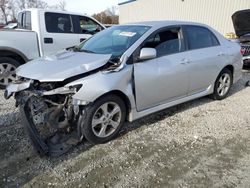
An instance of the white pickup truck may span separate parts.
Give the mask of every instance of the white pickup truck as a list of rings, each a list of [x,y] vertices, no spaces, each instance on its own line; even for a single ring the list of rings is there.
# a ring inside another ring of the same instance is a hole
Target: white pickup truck
[[[0,30],[0,89],[3,89],[10,82],[15,79],[15,69],[20,65],[25,63],[30,60],[52,54],[58,51],[75,45],[83,41],[101,30],[106,29],[103,25],[93,18],[82,14],[72,13],[64,11],[56,11],[36,9],[28,9],[19,13],[18,18],[18,29],[4,29]]]

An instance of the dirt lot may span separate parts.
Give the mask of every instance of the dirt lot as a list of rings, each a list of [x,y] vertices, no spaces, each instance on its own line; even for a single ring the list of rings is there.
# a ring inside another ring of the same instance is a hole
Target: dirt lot
[[[86,187],[200,187],[250,187],[250,87],[244,88],[245,81],[250,79],[250,72],[244,72],[244,77],[233,87],[230,97],[222,101],[214,101],[206,97],[171,108],[126,125],[124,130],[118,138],[106,144],[93,146],[87,143],[78,146],[67,154],[57,158],[40,158],[32,148],[20,122],[18,110],[14,108],[14,100],[5,101],[0,91],[0,187]]]

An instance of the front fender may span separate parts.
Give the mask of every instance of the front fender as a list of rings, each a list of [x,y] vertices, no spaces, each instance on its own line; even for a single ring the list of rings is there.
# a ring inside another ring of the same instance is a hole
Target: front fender
[[[73,99],[88,102],[93,102],[101,96],[109,92],[116,90],[120,91],[126,95],[130,101],[131,105],[131,109],[135,107],[135,103],[132,86],[133,86],[132,73],[132,65],[128,65],[130,66],[127,66],[123,69],[117,72],[99,72],[84,78],[78,80],[66,85],[67,86],[72,86],[76,85],[81,84],[83,85],[79,91],[74,95],[72,97]]]

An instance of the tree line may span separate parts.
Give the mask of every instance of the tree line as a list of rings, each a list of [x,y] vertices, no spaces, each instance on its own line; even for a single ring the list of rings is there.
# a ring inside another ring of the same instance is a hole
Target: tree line
[[[53,9],[65,10],[66,3],[63,0],[61,1],[57,4],[50,6],[44,1],[42,0],[0,0],[0,12],[2,19],[0,19],[0,21],[2,20],[6,23],[8,23],[8,20],[12,22],[16,22],[17,20],[17,13],[22,10],[25,9],[30,8]]]
[[[65,10],[66,4],[64,0],[61,1],[57,4],[50,6],[44,1],[42,0],[0,0],[0,22],[3,21],[7,24],[9,20],[11,22],[16,22],[17,20],[17,13],[22,10],[24,9],[31,8],[52,9]],[[117,9],[119,9],[115,6],[113,6],[99,13],[91,15],[100,22],[104,24],[118,24],[119,20],[119,16],[117,14]]]
[[[93,14],[92,17],[93,17],[100,22],[104,24],[118,24],[119,22],[119,16],[117,14],[117,8],[116,6],[112,6],[112,7],[106,9],[106,10],[96,14]]]

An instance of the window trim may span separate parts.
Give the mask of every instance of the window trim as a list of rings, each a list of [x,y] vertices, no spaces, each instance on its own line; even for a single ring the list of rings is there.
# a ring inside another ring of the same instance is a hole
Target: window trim
[[[218,38],[214,33],[213,31],[212,31],[208,28],[204,26],[196,25],[183,25],[182,28],[183,26],[183,30],[184,42],[186,43],[185,47],[186,45],[186,51],[190,51],[202,49],[215,47],[220,46],[221,46],[221,44]],[[214,37],[218,44],[216,45],[211,46],[207,47],[198,48],[194,49],[190,49],[189,44],[187,30],[188,27],[193,27],[202,28],[208,30]]]
[[[154,34],[155,35],[160,32],[171,29],[179,28],[180,30],[180,36],[181,44],[182,46],[180,51],[175,53],[168,54],[164,55],[167,56],[176,54],[181,53],[188,50],[187,49],[187,48],[183,31],[183,26],[181,25],[170,25],[172,26],[167,26],[160,28],[156,30],[147,37],[135,50],[131,55],[129,58],[130,60],[128,64],[140,63],[141,61],[138,60],[138,57],[140,53],[140,51],[147,40],[151,38]],[[163,57],[165,56],[160,56],[155,58],[156,59]],[[132,60],[130,59],[131,57],[132,59]],[[145,61],[147,61],[146,59]]]

